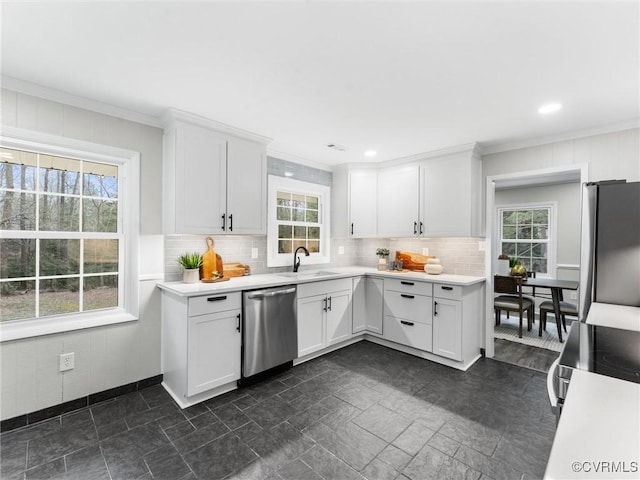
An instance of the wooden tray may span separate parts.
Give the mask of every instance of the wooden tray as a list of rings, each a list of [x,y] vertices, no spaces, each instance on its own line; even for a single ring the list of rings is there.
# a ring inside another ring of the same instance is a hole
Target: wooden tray
[[[218,277],[220,278],[212,279],[202,279],[201,282],[206,283],[216,283],[230,280],[230,277]]]

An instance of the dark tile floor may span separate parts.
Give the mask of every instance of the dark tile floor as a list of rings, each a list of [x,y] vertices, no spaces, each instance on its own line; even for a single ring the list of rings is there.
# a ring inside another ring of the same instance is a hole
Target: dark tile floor
[[[537,478],[543,475],[556,425],[548,405],[544,374],[484,358],[465,373],[367,342],[361,342],[293,368],[271,380],[218,397],[181,411],[159,385],[28,427],[1,435],[1,479],[203,479],[328,480],[370,479],[506,479]]]

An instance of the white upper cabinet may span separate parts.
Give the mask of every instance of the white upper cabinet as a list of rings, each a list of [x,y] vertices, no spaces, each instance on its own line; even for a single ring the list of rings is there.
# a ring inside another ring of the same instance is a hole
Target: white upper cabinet
[[[228,132],[236,133],[232,128],[181,112],[171,111],[164,134],[164,233],[201,234],[266,234],[266,138],[254,136],[246,140]]]
[[[378,172],[376,167],[365,168],[345,166],[334,170],[332,190],[332,204],[335,208],[332,212],[332,232],[336,237],[343,238],[347,237],[356,238],[377,237],[377,204],[378,200],[377,187]]]
[[[418,235],[419,229],[420,168],[417,163],[379,169],[378,174],[378,237],[409,237]]]
[[[422,236],[428,237],[459,236],[478,236],[481,232],[480,224],[481,218],[481,160],[475,150],[471,149],[453,154],[429,159],[422,162],[421,167],[422,186],[421,219],[423,223]]]

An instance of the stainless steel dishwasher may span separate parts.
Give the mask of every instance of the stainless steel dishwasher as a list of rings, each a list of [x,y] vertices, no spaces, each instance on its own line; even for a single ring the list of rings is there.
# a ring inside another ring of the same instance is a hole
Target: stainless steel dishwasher
[[[243,313],[242,376],[239,385],[248,385],[278,371],[291,367],[294,360],[298,355],[296,302],[296,285],[291,285],[243,292]]]

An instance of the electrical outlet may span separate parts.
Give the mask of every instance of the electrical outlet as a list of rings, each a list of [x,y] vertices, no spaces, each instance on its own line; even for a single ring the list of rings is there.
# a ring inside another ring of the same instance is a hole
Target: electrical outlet
[[[425,248],[422,248],[422,255],[428,256],[429,254],[429,250],[426,246]]]
[[[575,291],[571,291],[570,294],[570,299],[573,300],[577,300],[577,292]]]
[[[345,250],[344,251],[344,246],[339,246],[338,249],[338,253],[339,255],[343,255]]]
[[[258,248],[252,248],[251,251],[251,258],[253,259],[257,259],[258,257]]]
[[[59,362],[59,372],[67,371],[73,369],[75,365],[75,355],[73,351],[69,353],[61,354]]]

